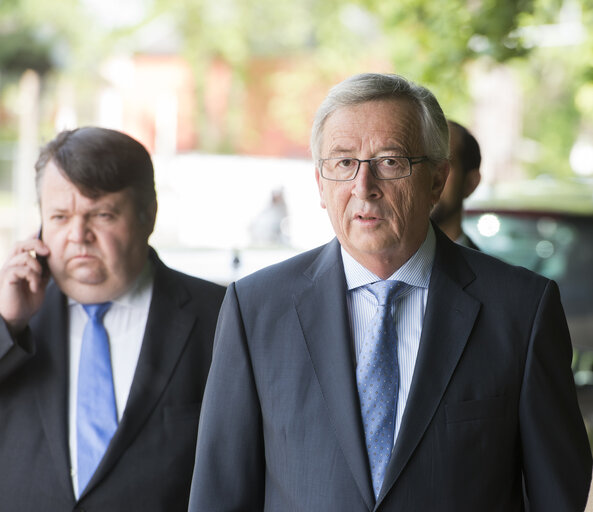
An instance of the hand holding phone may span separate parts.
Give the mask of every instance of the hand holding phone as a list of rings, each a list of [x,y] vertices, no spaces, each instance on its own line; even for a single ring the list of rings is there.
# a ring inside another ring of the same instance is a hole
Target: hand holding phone
[[[41,233],[36,234],[38,235],[17,243],[9,256],[0,269],[0,315],[14,337],[24,330],[30,319],[40,307],[44,299],[46,286],[49,281],[50,272],[47,259],[49,248],[39,240]]]
[[[37,253],[36,252],[35,256],[38,262],[41,264],[42,268],[42,278],[46,278],[49,277],[50,273],[49,266],[47,260],[47,256],[42,256]],[[42,240],[42,227],[40,227],[37,237],[40,240]]]

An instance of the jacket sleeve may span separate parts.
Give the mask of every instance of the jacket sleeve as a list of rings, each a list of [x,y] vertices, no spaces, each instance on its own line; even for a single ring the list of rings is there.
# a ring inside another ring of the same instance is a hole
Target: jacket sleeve
[[[264,509],[265,467],[261,412],[249,352],[246,334],[234,283],[227,290],[220,314],[215,337],[213,359],[205,391],[200,418],[194,472],[191,489],[189,512],[203,512],[260,511]]]
[[[15,340],[10,333],[4,320],[0,317],[0,383],[13,374],[34,355],[34,345],[29,327]]]
[[[572,356],[570,337],[557,285],[551,280],[543,292],[531,331],[519,406],[520,428],[525,489],[531,510],[540,512],[555,511],[580,512],[584,510],[591,479],[591,451],[577,401],[571,366]]]

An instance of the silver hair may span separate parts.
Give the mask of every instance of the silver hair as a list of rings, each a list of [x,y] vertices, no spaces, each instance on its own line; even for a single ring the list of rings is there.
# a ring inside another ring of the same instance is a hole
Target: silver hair
[[[310,145],[313,159],[316,163],[321,157],[321,149],[324,126],[327,119],[337,110],[344,107],[356,105],[370,101],[388,99],[406,99],[412,101],[416,105],[418,110],[423,148],[425,153],[432,161],[439,162],[449,158],[449,133],[446,118],[435,96],[426,88],[416,84],[399,75],[393,74],[364,73],[352,76],[333,87],[318,109],[313,122]]]

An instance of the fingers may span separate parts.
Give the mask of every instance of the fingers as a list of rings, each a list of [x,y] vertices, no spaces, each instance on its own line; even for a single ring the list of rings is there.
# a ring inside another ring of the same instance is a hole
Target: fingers
[[[28,287],[31,293],[37,293],[41,288],[44,283],[43,268],[41,264],[37,259],[37,255],[44,257],[49,256],[49,250],[45,244],[38,240],[26,240],[28,241],[18,243],[15,247],[12,254],[6,262],[2,270],[3,280],[9,285],[23,285],[25,280],[28,284]]]
[[[21,253],[32,252],[41,256],[48,256],[50,251],[47,245],[41,240],[37,238],[30,238],[30,239],[22,241],[16,244],[11,255],[15,256]]]
[[[20,253],[11,259],[7,264],[4,269],[5,276],[7,284],[12,285],[20,285],[24,281],[28,282],[30,290],[33,294],[37,292],[41,283],[42,277],[42,269],[41,265],[31,253]]]
[[[18,332],[26,325],[31,317],[38,309],[42,303],[48,278],[42,275],[43,269],[36,257],[37,253],[44,256],[49,255],[49,249],[41,241],[31,239],[17,244],[0,270],[0,315],[13,333]]]

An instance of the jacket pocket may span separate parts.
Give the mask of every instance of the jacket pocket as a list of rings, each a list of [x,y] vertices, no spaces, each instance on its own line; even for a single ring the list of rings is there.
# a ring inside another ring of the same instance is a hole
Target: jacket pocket
[[[488,399],[476,400],[445,404],[445,414],[447,423],[454,423],[474,421],[485,420],[491,419],[503,416],[505,411],[506,401],[504,397],[497,397]]]

